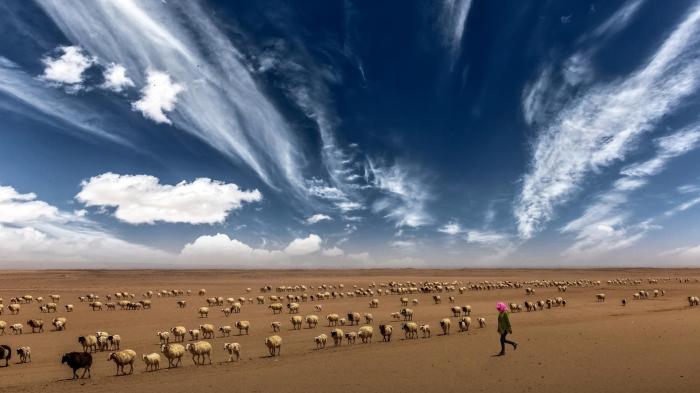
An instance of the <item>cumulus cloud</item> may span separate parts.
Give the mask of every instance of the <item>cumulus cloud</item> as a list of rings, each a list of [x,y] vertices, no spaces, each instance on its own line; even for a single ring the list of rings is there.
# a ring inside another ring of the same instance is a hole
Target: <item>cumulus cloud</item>
[[[83,266],[87,267],[108,264],[117,267],[132,263],[157,263],[165,261],[170,255],[159,250],[121,240],[98,226],[78,212],[67,212],[38,199],[34,193],[19,193],[11,186],[0,186],[0,266],[9,267],[18,262],[25,262],[27,266],[43,268],[50,267]]]
[[[327,221],[332,221],[332,219],[330,216],[323,214],[314,214],[306,219],[307,224],[315,224],[322,221],[329,220]]]
[[[47,56],[42,59],[42,62],[45,66],[41,79],[60,85],[68,85],[75,90],[81,90],[84,79],[83,76],[84,72],[96,62],[96,59],[86,54],[80,46],[61,46],[56,49],[60,56],[55,57]]]
[[[127,87],[134,87],[135,85],[131,78],[128,77],[126,73],[126,68],[122,65],[114,63],[110,63],[103,72],[104,81],[101,86],[102,88],[116,92],[120,92]]]
[[[332,257],[336,257],[344,255],[344,251],[341,249],[337,247],[331,247],[333,248],[323,250],[322,253],[323,256]]]
[[[310,234],[307,238],[299,239],[295,239],[284,249],[284,253],[295,256],[306,255],[314,253],[321,249],[322,240],[318,235],[314,234]]]
[[[183,181],[174,185],[161,184],[157,177],[145,175],[123,175],[111,173],[105,173],[81,182],[81,190],[75,198],[87,206],[115,207],[114,216],[120,220],[132,224],[152,224],[158,221],[174,223],[210,224],[223,222],[231,211],[241,208],[243,204],[260,201],[263,195],[257,190],[241,190],[236,184],[217,181],[206,178],[199,178],[191,182]]]
[[[132,103],[133,110],[141,112],[144,116],[158,123],[172,124],[171,120],[164,114],[174,110],[178,94],[184,90],[184,87],[180,84],[172,82],[170,76],[163,72],[152,70],[148,70],[146,84],[141,91],[141,99]]]
[[[665,115],[674,111],[684,98],[696,91],[699,76],[696,71],[700,63],[691,49],[700,40],[700,7],[695,7],[668,37],[646,63],[626,79],[590,88],[585,94],[581,94],[562,110],[553,122],[541,130],[534,144],[533,156],[529,170],[524,176],[521,191],[515,207],[519,235],[525,239],[530,238],[552,219],[556,208],[569,200],[587,176],[624,159],[635,146],[640,136],[653,130]]]

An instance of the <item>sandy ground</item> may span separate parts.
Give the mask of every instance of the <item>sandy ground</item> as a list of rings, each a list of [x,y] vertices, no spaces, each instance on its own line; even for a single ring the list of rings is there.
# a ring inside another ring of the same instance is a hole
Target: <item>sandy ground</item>
[[[101,392],[147,391],[191,392],[313,392],[317,391],[448,392],[480,391],[499,392],[694,392],[700,390],[700,337],[700,307],[688,308],[686,296],[700,294],[700,270],[677,270],[415,270],[329,271],[4,271],[0,273],[0,294],[7,308],[10,297],[31,294],[37,297],[54,293],[62,295],[61,304],[72,303],[77,307],[73,313],[41,314],[36,304],[23,305],[20,315],[0,315],[9,324],[40,317],[49,323],[55,315],[68,317],[68,331],[55,332],[51,326],[44,333],[0,336],[0,344],[32,346],[32,364],[19,364],[15,354],[8,368],[0,368],[0,392],[60,392],[70,391]],[[375,314],[375,343],[346,345],[316,351],[313,336],[331,331],[323,322],[315,329],[291,330],[288,313],[273,316],[267,305],[244,305],[241,313],[225,318],[216,306],[206,320],[198,318],[195,310],[205,303],[205,297],[189,296],[187,309],[177,309],[173,297],[153,299],[153,310],[92,312],[76,298],[89,292],[103,295],[121,290],[141,294],[147,290],[207,288],[208,296],[255,297],[260,286],[339,284],[367,287],[371,282],[404,281],[432,281],[567,280],[583,279],[604,280],[600,288],[571,287],[564,295],[569,305],[540,312],[511,314],[514,332],[512,338],[520,343],[518,350],[496,358],[499,347],[494,306],[497,301],[520,302],[560,296],[556,288],[537,289],[537,295],[526,297],[523,288],[455,293],[457,305],[471,304],[473,321],[482,316],[488,319],[488,327],[458,334],[455,317],[450,336],[438,335],[440,319],[451,315],[446,293],[441,305],[433,305],[429,294],[408,295],[419,299],[414,321],[432,326],[433,338],[406,341],[399,330],[388,344],[377,337],[379,323],[390,323],[398,330],[401,323],[390,321],[390,313],[400,308],[398,295],[381,296],[379,309],[368,309],[369,298],[350,298],[302,303],[300,315],[356,312]],[[190,357],[184,358],[184,367],[145,373],[143,363],[138,359],[133,375],[116,377],[114,363],[107,362],[108,352],[95,354],[91,380],[70,381],[71,370],[60,362],[61,353],[81,350],[76,337],[102,330],[123,336],[122,348],[132,348],[140,355],[160,350],[155,332],[181,324],[191,328],[205,322],[219,326],[243,319],[251,321],[251,335],[209,340],[214,346],[213,366],[194,366]],[[272,333],[270,321],[282,321],[283,348],[280,358],[270,358],[262,341]],[[240,342],[243,354],[239,362],[226,363],[228,355],[223,351],[223,342]],[[666,297],[632,302],[632,294],[639,289],[654,290],[665,289]],[[645,278],[642,286],[609,286],[604,281],[615,278]],[[675,279],[647,285],[648,277],[671,277]],[[597,303],[593,295],[602,291],[608,295],[606,303]],[[313,304],[323,304],[323,312],[313,312]],[[692,278],[692,283],[678,283],[677,277]],[[623,296],[630,301],[626,308],[619,305]],[[245,287],[254,289],[246,295]]]

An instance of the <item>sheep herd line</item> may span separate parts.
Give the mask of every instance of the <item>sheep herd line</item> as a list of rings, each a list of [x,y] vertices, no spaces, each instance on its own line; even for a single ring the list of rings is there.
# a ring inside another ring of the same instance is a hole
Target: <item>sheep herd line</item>
[[[196,316],[205,321],[216,308],[226,317],[242,315],[248,307],[266,307],[274,319],[286,314],[293,334],[310,329],[320,329],[320,324],[329,330],[308,338],[310,349],[323,350],[330,341],[336,346],[371,343],[375,339],[390,343],[395,331],[402,332],[405,340],[433,337],[430,323],[415,322],[421,301],[412,295],[429,295],[430,304],[447,308],[445,317],[435,321],[436,330],[444,336],[450,335],[454,323],[458,332],[468,332],[474,327],[485,328],[488,320],[483,316],[476,316],[472,325],[472,307],[467,304],[458,305],[456,296],[472,291],[487,291],[503,289],[521,289],[527,301],[507,303],[511,313],[543,311],[567,306],[566,292],[570,287],[598,289],[591,297],[596,302],[604,303],[607,295],[599,290],[604,283],[608,286],[648,286],[652,288],[631,293],[634,301],[667,296],[662,284],[674,280],[683,283],[697,283],[698,279],[664,278],[599,280],[543,280],[521,281],[442,282],[430,281],[381,282],[347,288],[344,284],[298,285],[272,287],[268,285],[259,288],[259,294],[250,296],[254,289],[245,288],[246,295],[238,297],[208,297],[207,290],[150,290],[140,294],[121,292],[101,296],[94,294],[79,296],[75,304],[63,304],[61,295],[51,294],[46,297],[27,295],[10,298],[6,308],[0,296],[0,315],[17,316],[27,307],[37,307],[42,314],[55,314],[62,310],[68,315],[80,307],[93,312],[129,311],[148,312],[157,302],[160,307],[164,298],[174,298],[173,308],[187,311],[189,300],[196,299],[205,304],[196,307]],[[154,339],[160,346],[158,352],[138,354],[133,349],[122,349],[125,338],[118,334],[101,331],[79,336],[76,341],[79,350],[61,355],[61,363],[71,368],[73,379],[90,378],[95,352],[109,352],[106,360],[115,364],[117,376],[132,374],[136,360],[142,361],[146,372],[158,371],[165,360],[169,369],[182,365],[183,358],[190,355],[194,365],[212,364],[214,346],[208,340],[231,337],[234,332],[241,336],[248,335],[252,327],[250,320],[240,319],[230,324],[214,325],[208,322],[189,328],[180,324],[154,333]],[[33,318],[24,323],[0,321],[0,336],[43,332],[48,321],[56,332],[67,332],[69,317],[57,316],[49,319]],[[323,313],[325,302],[335,299],[367,297],[367,312]],[[7,345],[0,345],[0,366],[8,367],[14,353],[19,363],[31,363],[32,348],[24,344],[14,349]],[[280,357],[283,343],[281,332],[283,320],[274,320],[268,325],[272,334],[262,342],[270,357]],[[227,362],[238,362],[244,349],[239,342],[225,342],[215,350],[226,355]],[[395,324],[375,322],[375,315],[385,303],[397,305],[395,311],[380,312]],[[538,290],[556,288],[559,296],[537,299]],[[687,295],[688,307],[700,306],[700,297]],[[619,305],[626,306],[629,302],[623,297]],[[301,315],[302,308],[308,309],[309,313]],[[448,306],[442,306],[444,299]]]

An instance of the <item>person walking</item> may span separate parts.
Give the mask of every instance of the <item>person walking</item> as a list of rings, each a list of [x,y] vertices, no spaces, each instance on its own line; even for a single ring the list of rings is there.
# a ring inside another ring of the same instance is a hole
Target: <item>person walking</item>
[[[506,304],[502,302],[498,302],[496,307],[499,312],[497,328],[500,335],[501,350],[498,356],[505,356],[505,343],[512,345],[514,350],[516,350],[518,345],[517,343],[506,339],[507,334],[512,334],[512,328],[510,323]]]

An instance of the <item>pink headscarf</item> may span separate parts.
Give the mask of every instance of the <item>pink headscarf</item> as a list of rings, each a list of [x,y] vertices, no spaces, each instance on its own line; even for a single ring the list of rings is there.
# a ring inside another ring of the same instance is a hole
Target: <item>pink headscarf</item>
[[[507,308],[506,304],[502,302],[498,302],[496,306],[496,308],[499,312],[503,312],[507,310]]]

